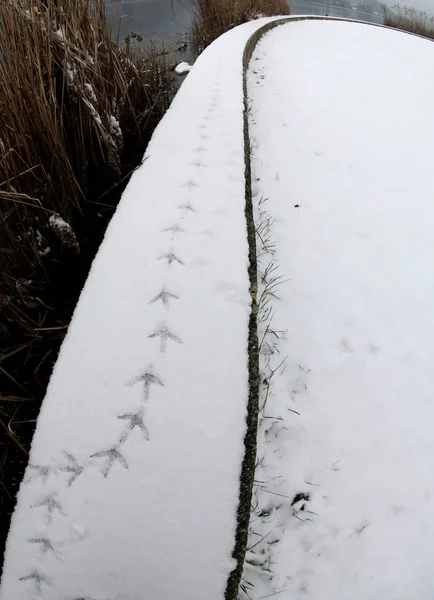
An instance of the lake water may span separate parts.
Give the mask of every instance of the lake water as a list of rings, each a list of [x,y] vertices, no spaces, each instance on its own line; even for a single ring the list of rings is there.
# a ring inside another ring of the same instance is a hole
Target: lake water
[[[120,39],[123,40],[128,32],[134,32],[159,44],[164,41],[169,50],[174,50],[188,40],[188,35],[191,16],[188,8],[190,0],[185,0],[185,3],[178,0],[126,0],[119,2],[107,2],[107,11],[113,15],[115,24],[119,29]],[[295,0],[290,2],[292,14],[333,16],[377,23],[382,23],[383,19],[381,14],[368,13],[332,5],[314,2],[307,0]]]
[[[175,45],[179,41],[181,45],[188,36],[191,17],[187,6],[176,0],[125,0],[121,2],[107,2],[107,11],[113,15],[114,23],[119,30],[120,40],[124,39],[127,33],[134,32],[159,44],[163,40]]]
[[[327,3],[321,3],[304,0],[290,1],[291,12],[295,15],[317,15],[344,18],[370,22],[379,24],[383,24],[383,15],[378,13],[369,13],[343,7],[337,6]]]

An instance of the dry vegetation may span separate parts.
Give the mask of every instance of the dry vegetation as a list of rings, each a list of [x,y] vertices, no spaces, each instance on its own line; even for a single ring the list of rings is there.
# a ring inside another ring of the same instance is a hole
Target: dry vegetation
[[[0,0],[0,440],[0,552],[8,526],[8,518],[25,465],[36,418],[59,346],[66,332],[73,309],[104,231],[129,175],[140,162],[150,135],[170,102],[172,77],[162,57],[152,46],[139,50],[130,44],[124,50],[113,42],[113,32],[104,12],[104,0]]]
[[[161,116],[168,102],[168,74],[162,61],[151,47],[140,55],[121,50],[112,41],[112,30],[106,19],[103,0],[25,0],[17,4],[12,0],[3,0],[0,5],[0,117],[2,125],[0,135],[0,335],[10,332],[11,323],[18,324],[29,333],[39,325],[23,304],[43,282],[46,264],[68,249],[68,245],[58,240],[49,222],[50,216],[57,213],[76,231],[79,248],[81,222],[90,205],[124,176],[129,158],[124,151],[127,145],[143,149],[146,132]]]
[[[391,8],[383,4],[382,7],[384,15],[384,24],[388,26],[403,30],[429,38],[434,39],[434,18],[421,11],[416,10],[416,9],[398,4],[392,7]]]
[[[215,39],[230,29],[245,22],[259,17],[291,14],[287,0],[192,0],[192,14],[193,18],[192,31],[192,42],[197,51],[200,52]]]

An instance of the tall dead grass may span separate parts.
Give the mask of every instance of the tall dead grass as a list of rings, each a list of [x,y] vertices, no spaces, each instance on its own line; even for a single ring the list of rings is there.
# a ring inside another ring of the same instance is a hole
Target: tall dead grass
[[[29,300],[41,294],[45,278],[50,285],[46,267],[49,261],[57,261],[65,254],[78,251],[81,245],[80,233],[90,205],[95,210],[107,201],[100,197],[115,185],[135,166],[130,149],[143,152],[147,136],[167,108],[170,94],[170,75],[163,58],[150,46],[144,50],[122,49],[113,42],[112,25],[107,19],[102,0],[0,0],[0,337],[18,325],[30,335],[37,324],[29,309]],[[71,249],[62,233],[61,221],[49,218],[57,214],[68,224],[78,243]]]
[[[200,52],[215,39],[232,28],[253,19],[268,16],[289,15],[290,11],[287,0],[191,0],[192,12],[192,42],[195,49]]]
[[[430,16],[425,12],[416,10],[412,7],[405,6],[397,4],[392,7],[389,7],[384,4],[382,4],[385,25],[420,35],[429,38],[434,39],[434,17]]]

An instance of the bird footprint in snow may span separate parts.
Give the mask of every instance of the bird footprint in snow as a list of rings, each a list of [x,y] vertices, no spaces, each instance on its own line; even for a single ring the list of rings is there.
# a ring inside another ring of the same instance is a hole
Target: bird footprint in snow
[[[58,513],[59,515],[66,516],[62,509],[61,505],[54,494],[49,494],[33,505],[32,504],[31,508],[45,508],[47,512],[46,511],[46,516],[47,524],[51,524],[54,517],[54,513]]]
[[[42,584],[49,585],[49,582],[47,578],[37,571],[33,571],[33,572],[26,576],[20,577],[18,581],[25,582],[32,582],[35,590],[40,595],[42,591]]]
[[[68,487],[71,487],[72,485],[81,474],[84,470],[84,466],[79,465],[79,464],[73,455],[64,451],[63,453],[65,457],[68,461],[68,464],[60,466],[60,470],[70,474],[67,484]]]
[[[99,458],[105,458],[106,460],[101,469],[101,473],[107,478],[111,470],[116,462],[119,462],[125,469],[129,468],[126,460],[123,455],[119,451],[117,446],[113,446],[113,447],[106,450],[100,451],[90,456],[92,457]]]
[[[178,337],[169,331],[166,325],[162,324],[155,332],[147,337],[152,338],[160,338],[160,353],[164,353],[166,350],[168,339],[181,345],[182,340]]]
[[[185,263],[177,257],[174,253],[170,252],[169,253],[165,253],[161,255],[160,254],[159,260],[165,259],[170,266],[175,260],[179,265],[184,265]]]
[[[163,289],[162,291],[149,302],[150,304],[155,303],[158,301],[162,301],[163,305],[167,308],[169,307],[169,299],[179,299],[179,296],[178,296],[167,290]]]
[[[153,373],[152,366],[150,366],[146,372],[142,375],[134,378],[127,386],[132,386],[138,383],[143,382],[144,390],[144,397],[146,401],[149,399],[151,385],[158,385],[164,387],[163,383],[159,377]]]
[[[128,421],[127,430],[122,434],[120,439],[120,443],[124,443],[127,439],[129,435],[135,427],[139,428],[142,432],[143,436],[146,440],[149,440],[149,433],[144,423],[144,413],[143,408],[136,413],[128,413],[118,416],[118,419],[124,420]]]

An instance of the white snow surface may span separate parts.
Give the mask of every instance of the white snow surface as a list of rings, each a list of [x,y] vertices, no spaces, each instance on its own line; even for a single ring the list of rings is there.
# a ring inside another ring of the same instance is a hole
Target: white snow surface
[[[179,75],[182,75],[187,73],[191,71],[192,67],[190,64],[184,61],[184,62],[179,63],[175,68],[175,72]]]
[[[265,378],[284,361],[272,378],[267,403],[261,415],[259,461],[255,499],[259,504],[252,522],[244,585],[253,600],[276,593],[280,599],[431,600],[434,595],[434,516],[434,372],[432,366],[434,330],[434,185],[432,159],[434,155],[434,45],[429,41],[394,31],[360,24],[305,20],[277,27],[261,40],[251,60],[248,82],[251,103],[250,132],[254,144],[253,181],[258,224],[269,216],[266,249],[259,243],[261,278],[270,263],[278,267],[269,277],[281,277],[273,302],[272,328],[281,336],[260,359]],[[300,499],[290,507],[297,494],[306,494],[309,499]]]
[[[79,253],[79,245],[75,234],[71,226],[59,215],[56,213],[51,215],[49,219],[49,224],[52,230],[60,239],[65,246],[72,248]]]
[[[247,24],[226,34],[202,54],[151,140],[143,165],[132,177],[96,257],[59,356],[38,421],[25,480],[20,490],[8,540],[0,600],[157,600],[198,600],[223,598],[227,577],[234,566],[233,551],[248,390],[247,353],[248,318],[250,313],[244,179],[242,55],[246,40],[266,20]],[[49,221],[55,227],[62,225],[58,219]]]
[[[71,226],[59,215],[56,213],[49,217],[49,224],[52,229],[56,234],[60,236],[65,232],[69,233],[71,230]]]

